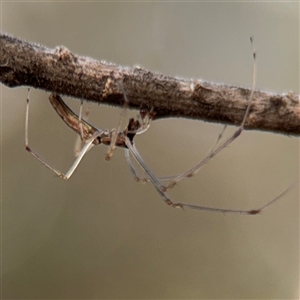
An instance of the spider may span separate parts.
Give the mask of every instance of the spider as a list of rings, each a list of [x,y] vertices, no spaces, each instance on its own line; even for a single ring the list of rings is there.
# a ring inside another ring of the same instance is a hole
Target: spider
[[[207,156],[193,167],[178,176],[159,178],[150,170],[139,153],[135,145],[134,140],[135,135],[141,134],[147,131],[153,118],[155,117],[155,113],[153,109],[149,111],[144,109],[140,109],[140,116],[141,122],[132,118],[129,121],[127,128],[121,132],[121,125],[124,115],[129,103],[122,84],[111,74],[113,80],[118,86],[123,95],[124,101],[124,105],[117,129],[107,130],[102,130],[95,127],[82,118],[82,100],[78,116],[68,107],[60,96],[56,94],[50,94],[49,98],[50,102],[57,113],[67,125],[77,133],[84,145],[81,150],[77,153],[75,161],[68,171],[64,174],[51,166],[29,147],[28,136],[29,102],[29,89],[27,98],[25,124],[25,148],[31,154],[60,177],[66,180],[70,178],[85,154],[93,147],[97,145],[103,144],[108,146],[106,160],[110,159],[116,146],[124,148],[126,160],[129,166],[135,180],[141,182],[150,181],[159,195],[166,204],[174,208],[183,208],[222,213],[232,213],[248,215],[256,215],[285,195],[291,187],[288,188],[279,195],[258,209],[245,210],[216,208],[185,203],[176,203],[171,200],[167,193],[167,191],[173,188],[179,181],[193,176],[200,168],[237,138],[242,132],[250,110],[253,93],[255,89],[256,63],[256,55],[252,40],[250,37],[252,46],[253,58],[253,70],[252,87],[247,106],[242,123],[236,131],[225,141],[218,145],[224,133],[226,125],[218,137],[214,146]],[[144,179],[140,178],[131,160],[131,155],[148,177]],[[169,181],[163,185],[162,181]]]

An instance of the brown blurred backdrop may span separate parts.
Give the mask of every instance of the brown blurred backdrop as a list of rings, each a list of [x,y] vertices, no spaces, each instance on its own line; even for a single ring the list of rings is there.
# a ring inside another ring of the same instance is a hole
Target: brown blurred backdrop
[[[110,163],[104,161],[105,147],[94,148],[86,157],[68,182],[58,178],[24,150],[24,123],[26,88],[10,89],[1,85],[2,118],[2,230],[3,298],[12,299],[72,299],[137,298],[181,299],[200,298],[241,299],[297,299],[299,286],[299,186],[260,216],[223,215],[204,212],[175,210],[166,206],[150,184],[138,184],[134,181],[126,164],[122,149],[117,149]],[[293,91],[299,93],[299,3],[53,3],[2,3],[2,31],[29,41],[52,47],[63,45],[75,53],[132,67],[137,64],[150,70],[173,76],[178,76],[251,87],[252,57],[249,36],[254,35],[258,65],[257,88],[278,93]],[[170,194],[174,200],[226,208],[256,208],[276,196],[290,184],[299,179],[299,143],[297,138],[263,132],[246,132],[231,145],[202,169],[196,177],[180,183]],[[206,155],[221,129],[221,125],[181,119],[155,121],[149,131],[136,139],[137,146],[151,169],[159,175],[177,174],[189,168]],[[46,92],[31,90],[30,133],[30,146],[60,170],[66,171],[73,161],[74,133],[65,126],[50,106]],[[117,125],[120,109],[93,105],[90,121],[100,128],[111,128]],[[67,99],[69,104],[78,111],[79,100]],[[237,129],[230,126],[227,135]],[[136,116],[137,112],[129,112],[127,116]]]

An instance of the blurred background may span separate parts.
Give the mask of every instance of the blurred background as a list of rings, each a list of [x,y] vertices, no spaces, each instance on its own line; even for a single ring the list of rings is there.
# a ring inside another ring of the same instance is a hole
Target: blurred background
[[[134,181],[125,160],[123,150],[117,148],[111,161],[105,162],[106,147],[102,146],[91,150],[68,181],[58,178],[24,149],[24,121],[27,90],[25,86],[11,89],[1,85],[2,118],[2,297],[8,299],[117,299],[189,299],[193,298],[202,299],[299,299],[299,185],[259,216],[227,215],[187,210],[176,210],[166,206],[150,184],[139,184]],[[253,34],[257,53],[257,89],[276,93],[299,92],[299,3],[140,3],[4,2],[2,6],[2,31],[17,37],[53,48],[62,44],[75,53],[129,67],[136,65],[167,75],[194,78],[221,83],[250,87],[252,75],[252,56],[249,38]],[[173,200],[224,208],[256,209],[278,195],[292,183],[299,180],[299,138],[264,132],[246,132],[200,170],[197,176],[182,182],[169,193]],[[181,119],[155,121],[148,132],[135,138],[135,142],[148,165],[158,176],[179,174],[200,161],[208,152],[222,129],[222,125]],[[66,172],[74,160],[73,153],[76,136],[55,113],[48,101],[49,93],[31,89],[29,145],[51,164],[62,171]],[[100,128],[116,128],[120,115],[120,108],[92,105],[90,122]],[[76,112],[79,108],[79,100],[64,98]],[[127,112],[127,117],[136,116],[138,111]],[[230,135],[237,127],[229,127],[226,136]]]

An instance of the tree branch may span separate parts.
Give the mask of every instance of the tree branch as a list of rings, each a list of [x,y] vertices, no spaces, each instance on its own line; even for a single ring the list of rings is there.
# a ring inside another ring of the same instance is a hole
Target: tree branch
[[[155,119],[171,117],[183,117],[227,124],[241,125],[250,93],[249,89],[234,86],[222,85],[195,80],[170,77],[148,71],[139,67],[129,68],[117,66],[112,64],[72,54],[67,48],[60,46],[52,50],[40,45],[29,43],[2,33],[0,33],[0,81],[9,87],[13,87],[25,85],[55,93],[98,103],[116,106],[122,106],[124,101],[122,93],[112,78],[112,74],[123,86],[130,103],[128,108],[135,109],[142,107],[154,108],[156,114]],[[279,95],[266,92],[255,91],[253,98],[250,113],[245,126],[246,129],[270,131],[285,134],[300,135],[300,106],[299,95],[291,93]]]

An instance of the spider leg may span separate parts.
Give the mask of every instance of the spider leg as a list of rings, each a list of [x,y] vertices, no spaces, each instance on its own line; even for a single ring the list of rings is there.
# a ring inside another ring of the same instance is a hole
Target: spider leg
[[[160,182],[147,166],[141,157],[139,153],[134,145],[133,141],[129,141],[131,140],[126,136],[125,137],[125,143],[130,152],[140,166],[147,175],[149,179],[158,193],[164,201],[167,204],[173,206],[173,202],[169,199],[168,195],[162,190],[164,190],[164,186],[162,186]]]
[[[191,209],[208,211],[213,212],[217,212],[226,214],[228,213],[233,214],[254,215],[260,214],[260,213],[268,207],[276,202],[280,199],[284,197],[296,184],[297,183],[294,183],[287,188],[276,197],[271,200],[264,205],[259,208],[255,209],[248,210],[228,209],[223,209],[208,207],[201,206],[184,203],[174,203],[174,207],[188,208]]]
[[[65,174],[61,172],[53,167],[48,163],[39,155],[33,150],[29,146],[28,132],[29,116],[29,95],[30,89],[28,89],[28,92],[26,104],[25,127],[25,147],[27,151],[31,154],[43,164],[55,173],[60,177],[64,179],[69,179],[75,170],[85,154],[89,150],[94,146],[93,142],[94,142],[96,138],[102,134],[102,131],[97,130],[94,128],[90,129],[91,136],[87,139],[85,145],[80,152],[78,156],[70,168]],[[53,106],[58,113],[59,110],[61,118],[71,118],[74,124],[74,120],[75,122],[74,116],[75,114],[67,107],[59,96],[50,95],[50,101]]]
[[[136,134],[141,134],[145,132],[149,129],[152,118],[153,119],[154,115],[153,113],[149,113],[146,109],[142,108],[140,110],[140,116],[142,123],[138,126],[133,126],[130,124],[134,124],[130,121],[129,120],[127,135],[128,137],[131,136],[131,142]],[[150,180],[147,178],[141,178],[138,173],[131,160],[130,156],[130,152],[129,150],[125,148],[124,150],[125,154],[125,158],[133,177],[134,177],[135,181],[143,183],[147,182]],[[124,94],[125,96],[125,92],[124,90]]]
[[[226,209],[210,207],[190,204],[186,203],[174,203],[170,198],[166,192],[165,187],[161,185],[160,181],[145,164],[134,144],[132,140],[131,142],[128,137],[125,137],[125,142],[128,149],[137,162],[147,175],[149,179],[158,193],[166,204],[174,208],[180,208],[184,209],[184,208],[211,212],[227,214],[255,215],[260,213],[275,202],[284,196],[295,184],[295,183],[282,192],[282,193],[275,198],[268,202],[264,205],[257,209],[246,210],[232,209]]]
[[[144,109],[140,109],[140,115],[142,122],[141,124],[137,121],[130,119],[127,130],[126,134],[130,141],[132,142],[135,135],[143,133],[149,129],[151,120],[153,119],[155,114],[154,113],[152,108],[149,112]],[[135,181],[143,183],[150,181],[148,177],[141,178],[138,173],[131,160],[130,156],[130,152],[127,147],[126,149],[125,147],[125,155],[126,161],[135,180]],[[175,176],[170,176],[172,177],[160,177],[159,180],[162,181],[166,180],[169,181],[175,178]]]
[[[247,118],[248,117],[255,88],[256,76],[256,55],[255,50],[253,44],[252,38],[250,38],[251,43],[252,47],[253,59],[253,70],[252,87],[248,102],[248,104],[243,118],[242,123],[236,132],[219,146],[218,145],[223,136],[226,129],[227,125],[224,126],[222,131],[218,136],[216,141],[214,145],[206,157],[193,167],[181,174],[176,176],[171,176],[159,178],[160,181],[165,180],[171,181],[165,186],[161,185],[163,189],[168,190],[172,188],[180,181],[184,179],[189,178],[195,175],[200,169],[200,168],[237,138],[242,132]],[[144,182],[149,181],[144,178],[140,178],[130,158],[129,151],[128,149],[125,149],[125,154],[126,160],[129,166],[134,178],[137,182]],[[145,122],[145,111],[141,110],[140,113],[142,120],[142,126],[138,129],[134,131],[128,131],[138,134],[145,132],[149,127],[153,116],[150,115],[148,123]],[[125,100],[128,104],[128,101],[124,89],[121,87]]]
[[[251,92],[249,98],[247,107],[241,124],[239,128],[233,134],[233,135],[226,140],[220,145],[216,148],[215,148],[219,142],[223,134],[225,129],[222,132],[219,136],[213,148],[208,155],[197,164],[185,172],[179,175],[169,183],[166,187],[167,190],[172,188],[180,181],[187,178],[191,177],[196,174],[197,171],[205,164],[222,150],[235,140],[242,132],[244,130],[244,126],[249,113],[255,88],[256,78],[256,55],[255,50],[253,44],[252,38],[250,38],[251,43],[252,47],[253,59],[252,85]]]
[[[130,151],[127,149],[125,149],[125,158],[127,163],[129,167],[133,177],[135,180],[135,181],[143,183],[147,182],[150,180],[147,178],[141,178],[138,173],[131,160],[130,155]]]
[[[81,100],[79,114],[79,118],[78,120],[79,124],[80,136],[82,142],[84,140],[83,133],[82,120],[82,116],[83,104],[83,100]]]
[[[83,109],[83,100],[81,100],[80,108],[78,118],[79,116],[79,128],[80,134],[77,136],[74,147],[74,155],[76,158],[79,154],[82,148],[82,144],[84,144],[86,140],[84,136],[82,124],[81,119],[82,121]],[[84,120],[88,121],[89,111],[90,113],[90,108],[86,108],[84,112]]]
[[[219,134],[213,146],[208,152],[206,155],[207,156],[213,152],[215,150],[223,136],[227,127],[227,125],[225,125],[222,130]],[[196,170],[189,176],[181,179],[183,179],[189,178],[196,175],[200,170],[203,165]],[[173,187],[177,184],[172,185],[171,186],[169,182],[170,187],[169,185],[168,189],[174,188]],[[178,175],[176,176],[172,176],[174,177],[169,180],[172,181],[177,177],[180,175]]]
[[[222,130],[219,134],[212,148],[209,152],[213,152],[219,143],[223,136],[226,129],[227,129],[227,125],[225,125]]]
[[[125,156],[127,163],[128,164],[133,177],[135,180],[136,181],[142,183],[148,182],[150,181],[149,178],[145,177],[140,177],[138,173],[138,172],[133,164],[133,163],[130,157],[130,151],[129,149],[125,149]],[[163,181],[170,181],[177,177],[175,176],[165,176],[163,177],[158,177],[158,180]]]

